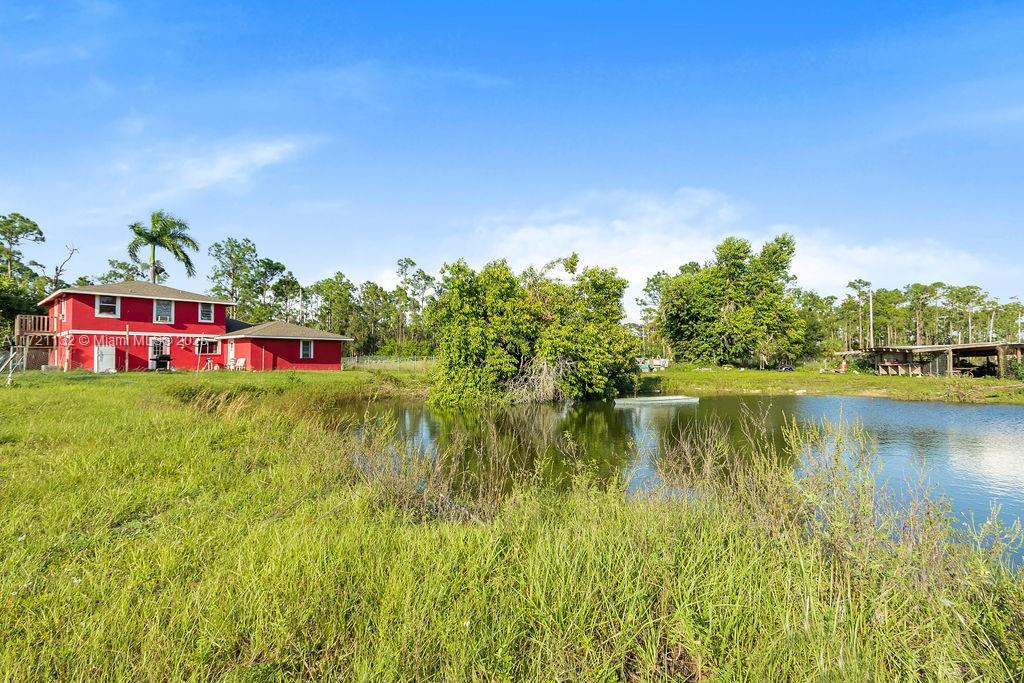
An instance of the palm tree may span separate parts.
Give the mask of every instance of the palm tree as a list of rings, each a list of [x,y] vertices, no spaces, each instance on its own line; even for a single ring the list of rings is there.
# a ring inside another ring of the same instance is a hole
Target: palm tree
[[[140,249],[149,246],[149,273],[151,282],[156,283],[159,267],[156,258],[156,251],[158,247],[167,251],[178,261],[184,265],[187,275],[192,278],[195,274],[195,268],[187,250],[198,251],[199,245],[189,234],[189,227],[186,222],[162,210],[156,210],[151,214],[150,223],[148,227],[139,222],[133,223],[129,227],[134,237],[128,247],[128,253],[131,259],[136,260]]]

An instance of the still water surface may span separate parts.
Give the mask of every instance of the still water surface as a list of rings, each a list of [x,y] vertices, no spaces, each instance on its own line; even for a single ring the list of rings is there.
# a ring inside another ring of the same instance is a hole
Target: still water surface
[[[456,435],[490,430],[515,436],[516,449],[529,461],[542,454],[558,458],[568,436],[576,445],[574,457],[602,475],[622,474],[634,488],[648,485],[656,479],[655,466],[661,438],[695,421],[716,418],[736,427],[746,411],[764,415],[777,438],[787,417],[802,420],[860,421],[876,443],[882,473],[893,490],[905,489],[908,482],[918,482],[923,476],[936,494],[948,497],[957,516],[972,514],[980,521],[988,516],[992,502],[1001,506],[1001,518],[1007,522],[1024,517],[1024,406],[996,405],[959,405],[931,402],[908,402],[868,398],[827,396],[789,396],[781,397],[726,396],[703,398],[698,405],[617,407],[607,403],[578,404],[570,406],[538,406],[511,409],[485,419],[475,412],[436,412],[418,401],[354,404],[341,408],[354,423],[371,417],[395,419],[399,433],[425,448],[446,447]]]

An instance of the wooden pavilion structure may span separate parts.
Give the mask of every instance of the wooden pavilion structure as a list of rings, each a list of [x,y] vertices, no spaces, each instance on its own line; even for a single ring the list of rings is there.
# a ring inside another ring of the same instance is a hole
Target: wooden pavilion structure
[[[879,375],[898,376],[919,376],[923,375],[950,376],[961,374],[990,374],[1002,377],[1006,374],[1008,361],[1013,357],[1019,361],[1024,357],[1024,343],[996,342],[983,343],[916,345],[873,347],[856,352],[848,352],[842,355],[853,354],[862,355],[872,361]],[[984,359],[984,364],[978,365],[967,360]]]

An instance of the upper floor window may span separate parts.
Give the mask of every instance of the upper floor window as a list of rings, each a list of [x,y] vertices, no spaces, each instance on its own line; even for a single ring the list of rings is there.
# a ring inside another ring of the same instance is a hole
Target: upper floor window
[[[105,295],[96,295],[95,312],[96,316],[109,317],[119,317],[120,313],[120,298],[115,296]]]
[[[174,323],[174,302],[170,300],[158,300],[154,300],[153,311],[153,322],[158,323]]]
[[[300,340],[300,359],[313,359],[313,340]]]
[[[198,318],[199,322],[210,323],[214,322],[214,305],[211,303],[199,303],[199,316]]]

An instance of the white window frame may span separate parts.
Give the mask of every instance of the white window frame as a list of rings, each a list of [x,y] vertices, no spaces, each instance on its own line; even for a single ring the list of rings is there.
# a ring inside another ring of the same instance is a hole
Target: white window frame
[[[209,302],[200,302],[198,305],[198,322],[203,323],[213,323],[215,320],[215,313],[214,304]],[[209,306],[209,317],[205,317],[203,313],[204,309],[204,306]]]
[[[62,323],[66,321],[67,305],[67,296],[61,296],[59,304],[59,319]]]
[[[153,299],[153,323],[158,324],[173,324],[175,319],[175,303],[173,300],[163,299]],[[157,307],[160,302],[166,302],[170,304],[170,321],[157,321]]]
[[[95,317],[120,318],[120,309],[121,297],[112,295],[97,294],[95,297]],[[113,298],[114,300],[115,311],[113,314],[109,313],[103,313],[100,311],[101,299],[104,298]]]
[[[314,340],[310,339],[304,339],[299,342],[300,343],[299,356],[300,360],[309,360],[314,359]],[[308,356],[304,354],[304,346],[307,342],[309,345],[309,352]]]
[[[221,355],[221,340],[207,337],[200,337],[195,340],[194,347],[194,352],[198,355]],[[207,350],[201,353],[199,349],[201,343],[205,343],[207,346]],[[214,349],[210,351],[210,345],[214,345]]]

